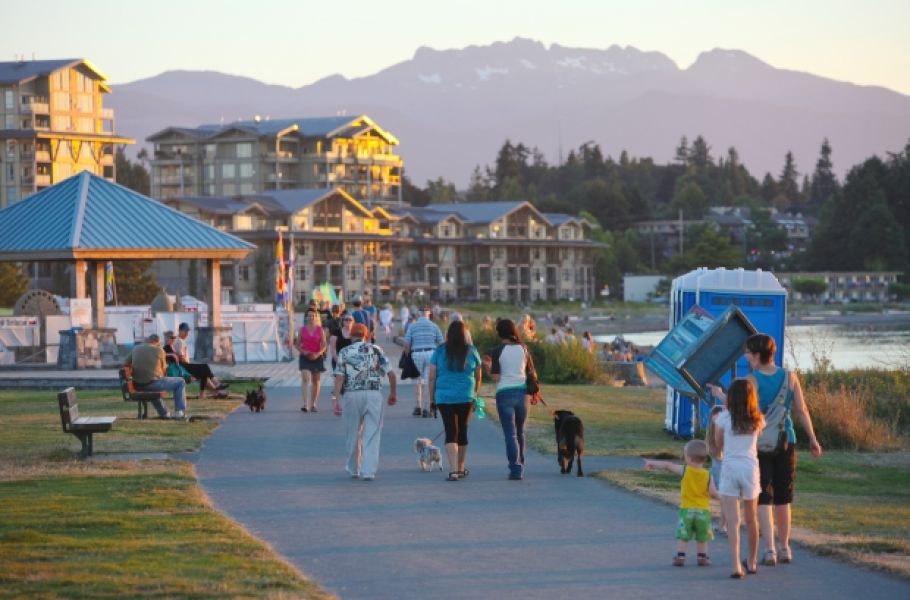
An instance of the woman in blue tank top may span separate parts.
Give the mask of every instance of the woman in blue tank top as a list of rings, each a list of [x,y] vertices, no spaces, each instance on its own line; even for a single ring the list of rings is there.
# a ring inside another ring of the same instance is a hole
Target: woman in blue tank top
[[[795,374],[776,366],[772,361],[777,348],[774,339],[766,334],[757,334],[750,337],[745,343],[745,356],[752,371],[750,376],[757,388],[759,399],[759,408],[764,412],[773,403],[783,384],[788,386],[787,401],[789,409],[785,424],[790,443],[786,451],[770,454],[759,453],[760,482],[761,490],[758,501],[758,515],[762,541],[765,546],[762,563],[772,567],[779,561],[787,563],[792,561],[790,542],[791,509],[796,469],[795,433],[792,418],[794,414],[807,435],[811,454],[815,457],[821,456],[822,449],[816,438],[812,423],[799,381]],[[779,555],[774,538],[774,527],[776,521],[780,544]]]

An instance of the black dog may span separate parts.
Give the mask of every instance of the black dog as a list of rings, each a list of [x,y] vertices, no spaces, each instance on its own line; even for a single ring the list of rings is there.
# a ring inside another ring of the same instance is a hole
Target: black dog
[[[246,398],[244,403],[249,406],[251,412],[259,412],[265,410],[266,400],[266,394],[261,384],[257,390],[251,390],[246,392]]]
[[[558,410],[553,412],[558,452],[558,460],[562,474],[571,473],[574,461],[577,455],[577,477],[583,477],[582,457],[584,452],[584,430],[582,421],[570,411],[564,410]]]

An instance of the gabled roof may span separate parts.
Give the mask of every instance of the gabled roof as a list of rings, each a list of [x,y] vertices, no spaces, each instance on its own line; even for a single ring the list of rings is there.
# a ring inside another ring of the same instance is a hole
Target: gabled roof
[[[352,204],[354,208],[364,216],[372,217],[373,213],[341,188],[330,188],[292,189],[286,190],[266,191],[243,197],[244,199],[259,201],[263,199],[273,202],[285,208],[288,213],[295,213],[334,195],[339,195],[345,200]]]
[[[0,62],[0,85],[25,82],[41,76],[46,76],[58,70],[82,64],[97,75],[100,80],[107,80],[107,76],[86,59],[71,58],[52,60]]]
[[[427,204],[426,209],[439,212],[456,213],[465,221],[477,224],[485,224],[505,217],[515,211],[526,206],[530,208],[539,215],[546,222],[546,217],[528,201],[518,200],[519,201],[483,202],[473,202],[449,204]]]
[[[175,202],[183,204],[189,204],[194,206],[205,212],[218,215],[232,215],[247,212],[255,208],[266,214],[273,212],[275,208],[283,208],[274,206],[271,202],[268,206],[264,206],[256,202],[244,202],[240,199],[223,197],[177,197],[163,202],[169,205]],[[282,209],[281,212],[287,212]]]
[[[223,232],[143,195],[84,171],[0,211],[0,260],[135,259],[222,258],[242,258],[256,247],[238,238]]]
[[[168,127],[149,136],[146,141],[155,141],[166,134],[175,132],[199,138],[215,138],[232,130],[236,130],[260,137],[270,137],[296,125],[296,134],[308,137],[334,137],[338,136],[353,137],[370,130],[374,130],[392,144],[399,144],[397,138],[381,128],[365,115],[356,117],[344,116],[258,120],[241,120],[220,124],[204,124],[194,128],[180,127]]]

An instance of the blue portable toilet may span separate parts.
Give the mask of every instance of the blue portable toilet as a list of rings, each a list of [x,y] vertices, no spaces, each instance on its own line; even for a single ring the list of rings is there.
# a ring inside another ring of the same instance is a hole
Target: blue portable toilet
[[[774,362],[781,366],[783,355],[787,292],[772,273],[760,270],[728,269],[710,269],[702,267],[676,278],[671,284],[669,325],[671,330],[682,319],[693,306],[697,305],[715,317],[719,316],[733,303],[740,309],[759,332],[772,336],[778,344]],[[693,411],[692,400],[668,387],[665,420],[665,429],[686,439],[694,435]],[[736,375],[742,376],[748,373],[748,364],[742,356],[734,366]],[[703,428],[707,425],[707,419],[710,413],[710,406],[703,404],[700,414]],[[720,379],[726,389],[731,379],[731,373]]]

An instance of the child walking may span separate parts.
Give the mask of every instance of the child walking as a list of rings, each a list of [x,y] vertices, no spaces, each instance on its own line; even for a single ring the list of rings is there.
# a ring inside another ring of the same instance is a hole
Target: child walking
[[[707,566],[711,565],[707,550],[707,544],[713,537],[711,530],[710,497],[718,498],[717,492],[709,470],[704,467],[707,457],[707,446],[703,440],[690,440],[684,448],[685,466],[665,461],[646,460],[644,467],[647,471],[659,470],[673,473],[682,476],[680,487],[681,494],[679,516],[676,532],[678,543],[677,553],[672,562],[673,566],[681,567],[685,565],[688,543],[694,537],[696,541],[698,566]]]
[[[719,487],[722,510],[726,518],[732,565],[734,570],[730,576],[739,580],[744,576],[743,570],[751,575],[757,572],[758,542],[757,499],[760,491],[759,468],[757,456],[757,438],[764,425],[764,419],[759,409],[756,388],[750,379],[736,379],[731,385],[726,400],[728,410],[720,413],[716,418],[715,442],[718,450],[724,456]],[[748,538],[748,559],[740,561],[739,504],[742,500],[744,517]],[[713,385],[712,392],[723,400],[723,393]]]
[[[715,438],[717,426],[716,423],[716,417],[726,409],[721,405],[715,405],[712,409],[709,418],[709,423],[706,432],[705,441],[707,445],[707,453],[711,460],[711,465],[710,470],[712,479],[718,486],[721,477],[723,458],[723,452],[718,449]],[[714,531],[715,534],[727,534],[725,515],[721,509],[718,527]]]

